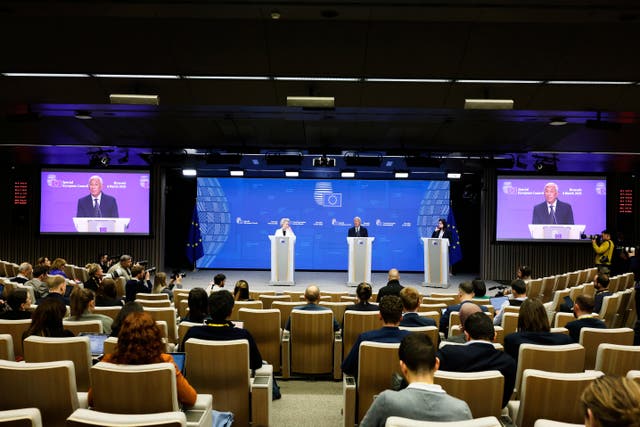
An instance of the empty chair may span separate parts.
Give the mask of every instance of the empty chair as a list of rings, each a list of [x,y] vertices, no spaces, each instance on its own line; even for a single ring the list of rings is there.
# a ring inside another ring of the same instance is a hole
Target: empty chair
[[[457,305],[460,301],[457,293],[453,294],[447,293],[442,293],[432,292],[430,296],[430,297],[435,298],[454,298],[455,305],[456,303]]]
[[[624,345],[633,345],[634,331],[629,328],[603,329],[592,328],[582,328],[580,331],[580,343],[585,349],[585,360],[584,369],[594,369],[599,345],[605,343]]]
[[[169,301],[169,295],[165,293],[136,293],[135,298],[136,300],[140,299],[145,300],[154,300],[165,301]]]
[[[439,298],[431,297],[423,297],[422,302],[424,304],[445,304],[448,306],[455,305],[455,299],[452,297],[443,297]]]
[[[276,295],[276,292],[274,291],[251,291],[250,289],[249,294],[249,298],[252,300],[259,300],[259,296],[262,295]]]
[[[347,296],[348,296],[348,292],[344,291],[340,291],[338,292],[322,292],[323,297],[324,296],[329,296],[331,302],[342,302],[340,297]]]
[[[632,301],[631,298],[633,295],[634,289],[627,289],[619,293],[620,297],[618,305],[612,327],[621,327],[625,326],[627,315],[628,317],[628,310],[630,303],[635,305],[635,301]]]
[[[613,328],[615,321],[617,312],[621,297],[619,293],[617,293],[612,295],[604,297],[601,309],[599,315],[600,318],[604,321],[608,328]]]
[[[168,299],[154,300],[137,299],[134,301],[138,303],[141,305],[146,308],[168,308],[172,307],[172,304]]]
[[[344,296],[340,296],[340,302],[358,303],[358,298],[354,296],[346,296],[342,295]]]
[[[119,313],[122,308],[122,306],[104,306],[100,307],[96,306],[93,310],[94,313],[98,314],[102,314],[107,316],[115,320]]]
[[[553,292],[556,282],[556,276],[549,276],[551,277],[546,277],[542,279],[541,290],[541,299],[543,303],[551,301],[553,296]]]
[[[280,328],[284,329],[287,321],[289,318],[292,310],[296,307],[303,305],[299,302],[283,301],[273,301],[271,308],[274,309],[278,309],[281,314],[280,316],[281,322]]]
[[[595,365],[595,369],[602,372],[607,375],[625,376],[628,371],[636,370],[640,370],[640,346],[636,346],[620,345],[607,343],[603,343],[598,346]]]
[[[298,291],[285,291],[284,290],[283,295],[288,295],[291,297],[291,301],[294,302],[299,301],[303,301],[304,299],[304,292]]]
[[[155,321],[164,321],[167,323],[168,331],[168,341],[171,343],[176,344],[178,338],[176,322],[176,309],[171,307],[144,307],[144,311],[149,313]]]
[[[587,269],[583,269],[578,271],[577,283],[580,284],[582,284],[586,282],[587,281],[588,271]]]
[[[243,327],[251,333],[260,351],[262,358],[272,365],[274,371],[279,372],[281,368],[281,344],[280,311],[276,309],[269,309],[271,310],[242,308],[239,313],[239,320],[245,323]]]
[[[345,311],[342,335],[343,348],[342,351],[342,359],[344,359],[356,341],[359,335],[364,332],[376,329],[380,326],[380,317],[379,312],[349,311]]]
[[[541,298],[542,291],[542,287],[543,279],[541,278],[539,279],[532,280],[527,283],[527,298],[531,298],[532,299],[537,298]]]
[[[88,281],[89,277],[89,275],[87,269],[83,267],[77,266],[73,266],[73,271],[75,279],[80,281],[84,283],[84,282]]]
[[[519,313],[505,312],[502,318],[502,322],[501,326],[504,331],[504,336],[508,336],[508,335],[517,331]]]
[[[13,337],[9,334],[0,334],[0,359],[14,361],[15,357],[13,346]]]
[[[401,417],[393,416],[386,419],[385,427],[502,427],[501,422],[495,417],[485,417],[462,421],[441,422],[437,421],[426,421],[414,420]]]
[[[578,285],[578,280],[580,273],[579,271],[576,271],[568,273],[567,285],[566,286],[570,288]]]
[[[173,288],[173,297],[174,307],[178,310],[178,314],[180,318],[184,318],[186,314],[186,309],[188,306],[188,304],[182,305],[182,301],[188,301],[189,290],[185,289],[177,289]]]
[[[147,414],[120,414],[106,413],[93,410],[83,409],[76,409],[67,420],[67,427],[90,427],[94,426],[109,427],[133,427],[140,426],[163,427],[187,427],[186,414],[181,411],[166,412]]]
[[[230,319],[231,320],[239,320],[239,311],[241,308],[258,309],[258,310],[263,308],[262,301],[235,301]]]
[[[12,410],[0,411],[0,426],[23,427],[43,427],[40,411],[36,408],[23,408],[21,409],[16,409]]]
[[[504,392],[504,376],[498,371],[464,372],[453,372],[440,370],[435,372],[434,383],[439,385],[450,395],[465,401],[469,406],[474,417],[482,417],[491,416],[500,417],[502,410],[502,403]]]
[[[259,299],[263,304],[263,308],[268,309],[272,308],[273,302],[278,301],[299,302],[299,300],[293,300],[290,295],[276,295],[260,294]]]
[[[340,324],[344,318],[344,313],[346,309],[352,303],[346,302],[321,301],[318,305],[324,306],[329,308],[333,311],[334,317]]]
[[[89,333],[103,333],[103,326],[101,320],[87,320],[75,321],[63,319],[63,325],[64,329],[70,330],[75,336],[82,332]]]
[[[534,422],[534,427],[582,427],[585,425],[582,423],[578,424],[572,423],[567,423],[556,421],[549,420],[545,419],[539,419]]]
[[[559,312],[555,313],[554,328],[563,328],[567,325],[566,324],[575,320],[577,320],[576,319],[573,313]]]
[[[557,277],[554,291],[558,291],[563,290],[567,287],[569,277],[568,273],[556,276]]]
[[[31,319],[17,320],[8,320],[0,319],[0,334],[6,334],[11,335],[13,343],[13,350],[15,358],[21,358],[23,355],[23,348],[22,341],[23,334],[31,325]]]

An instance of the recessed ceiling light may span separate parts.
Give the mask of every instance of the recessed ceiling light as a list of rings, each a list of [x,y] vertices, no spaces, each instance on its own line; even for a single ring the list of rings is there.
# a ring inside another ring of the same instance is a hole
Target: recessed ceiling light
[[[197,176],[197,171],[194,169],[184,169],[182,170],[183,176]]]
[[[285,176],[288,177],[299,177],[299,171],[285,171]]]
[[[450,172],[448,173],[447,174],[447,179],[460,179],[462,175],[463,174],[459,173]]]
[[[554,126],[562,126],[567,124],[567,122],[565,118],[563,117],[552,117],[549,122],[549,125]]]
[[[409,172],[403,171],[397,171],[396,173],[395,171],[394,177],[397,179],[405,179],[409,177]]]
[[[74,116],[76,119],[83,120],[89,120],[93,119],[93,117],[91,111],[85,110],[80,110],[76,111]]]
[[[144,105],[159,105],[159,96],[157,95],[126,94],[110,94],[110,102],[113,104]]]
[[[514,101],[510,99],[465,99],[464,109],[469,109],[497,110],[509,110],[513,109]]]

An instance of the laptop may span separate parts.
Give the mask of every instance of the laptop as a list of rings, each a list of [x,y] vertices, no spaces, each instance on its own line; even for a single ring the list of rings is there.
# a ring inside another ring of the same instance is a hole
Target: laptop
[[[499,310],[505,302],[508,302],[509,298],[506,296],[502,296],[500,297],[494,297],[490,298],[490,303],[494,308],[495,310]]]
[[[168,353],[173,359],[174,363],[178,366],[179,370],[184,374],[185,357],[186,353],[182,352],[170,352],[172,353]]]
[[[93,333],[85,332],[81,332],[78,336],[88,336],[89,338],[92,357],[100,356],[104,354],[104,343],[109,336],[108,334]]]

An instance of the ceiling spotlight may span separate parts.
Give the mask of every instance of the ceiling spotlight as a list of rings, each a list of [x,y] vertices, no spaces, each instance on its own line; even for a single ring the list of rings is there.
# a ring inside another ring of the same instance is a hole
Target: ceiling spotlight
[[[544,173],[557,173],[557,158],[541,157],[537,157],[537,158],[534,164],[534,168],[537,172]]]
[[[230,169],[229,172],[230,176],[235,177],[243,177],[244,175],[244,170],[239,169],[233,170],[235,169]]]
[[[407,171],[397,171],[394,173],[394,177],[397,179],[407,179],[409,176],[409,172]]]
[[[140,105],[159,105],[159,95],[150,95],[128,94],[109,94],[111,104],[117,104]]]
[[[272,12],[271,10],[270,16],[272,20],[279,20],[281,17],[281,13],[277,10],[273,10]]]
[[[94,152],[90,153],[90,159],[89,163],[90,167],[95,168],[104,168],[110,166],[111,160],[109,153],[114,150],[99,150]]]
[[[354,171],[341,171],[341,177],[344,178],[355,178],[356,172]]]
[[[301,107],[304,109],[335,109],[335,97],[304,96],[287,96],[286,100],[287,102],[287,107]]]
[[[183,169],[182,172],[183,176],[187,176],[191,177],[193,176],[197,176],[197,171],[194,169]]]
[[[552,126],[563,126],[567,124],[568,123],[564,117],[552,117],[549,122],[549,125]]]
[[[462,175],[461,173],[460,173],[451,172],[447,173],[447,179],[460,179]]]
[[[91,111],[85,110],[80,110],[76,111],[74,116],[76,119],[83,120],[89,120],[93,119],[93,117]]]
[[[290,171],[285,171],[285,177],[293,178],[298,177],[299,177],[299,171],[298,171],[288,170]]]
[[[465,99],[464,109],[470,109],[493,110],[512,110],[514,106],[514,101],[510,99]]]

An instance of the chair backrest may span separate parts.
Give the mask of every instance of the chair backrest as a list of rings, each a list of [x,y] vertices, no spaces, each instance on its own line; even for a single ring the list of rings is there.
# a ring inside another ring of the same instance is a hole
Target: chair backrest
[[[76,279],[75,274],[74,268],[75,266],[71,264],[66,264],[63,266],[63,270],[66,275],[68,279],[72,279],[72,280]]]
[[[578,423],[584,420],[584,412],[578,397],[593,380],[603,374],[597,371],[591,371],[576,373],[560,373],[528,369],[523,373],[522,392],[516,423],[517,427],[533,427],[536,419],[545,418],[565,422]]]
[[[446,422],[434,421],[426,421],[416,420],[395,416],[387,418],[385,425],[385,427],[502,427],[501,422],[495,417],[489,417],[475,418],[470,420]]]
[[[14,356],[18,358],[23,356],[23,348],[22,341],[23,334],[31,325],[31,319],[17,320],[8,320],[0,319],[0,334],[6,334],[11,335],[13,343],[13,348]]]
[[[625,322],[623,326],[628,327],[633,327],[637,319],[636,305],[635,303],[636,293],[636,289],[632,288],[631,293],[630,300],[625,317]]]
[[[204,323],[189,322],[187,321],[183,321],[178,324],[178,342],[181,347],[182,344],[185,336],[190,328],[196,326],[202,326],[203,324]],[[180,350],[183,351],[183,349]]]
[[[212,394],[215,398],[213,404],[213,408],[220,411],[229,411],[234,413],[234,424],[245,426],[249,426],[250,403],[249,399],[250,391],[249,345],[247,340],[218,341],[197,339],[188,339],[185,348],[186,354],[185,373],[190,383],[199,393]]]
[[[539,279],[530,280],[527,284],[526,288],[527,298],[534,299],[540,298],[541,296],[543,279],[539,277]]]
[[[497,417],[501,416],[503,393],[504,395],[504,376],[498,371],[466,372],[452,372],[439,370],[435,372],[434,383],[440,385],[450,395],[465,401],[469,406],[474,417],[478,417],[493,416]],[[481,400],[477,396],[482,396]]]
[[[505,312],[503,316],[501,325],[504,331],[504,335],[506,336],[517,331],[517,328],[519,313]]]
[[[260,299],[259,296],[262,295],[276,295],[276,292],[274,291],[249,291],[249,295],[250,299],[254,300],[258,300]]]
[[[450,293],[444,293],[432,292],[429,296],[433,298],[454,298],[455,305],[456,303],[457,305],[460,301],[457,293],[452,294]]]
[[[566,288],[561,290],[556,290],[554,293],[552,302],[551,306],[553,311],[556,312],[559,310],[560,306],[564,301],[564,297],[569,296],[571,290]]]
[[[552,325],[556,328],[565,327],[567,323],[568,323],[575,320],[575,317],[573,313],[559,312],[557,312],[555,316],[554,325]]]
[[[291,301],[294,302],[299,301],[303,301],[304,299],[304,292],[298,291],[283,291],[283,295],[288,295],[291,297]]]
[[[75,411],[67,420],[67,427],[92,427],[96,426],[109,427],[140,426],[163,427],[187,427],[187,422],[185,413],[181,411],[167,412],[148,414],[115,414],[80,408]]]
[[[584,290],[584,286],[582,285],[576,285],[578,286],[573,286],[570,290],[569,296],[573,302],[574,301],[575,301],[578,296],[582,295]]]
[[[460,325],[460,316],[458,311],[454,311],[450,313],[449,322],[449,326],[448,335],[451,335],[451,330],[452,326],[459,325]]]
[[[602,329],[596,328],[582,328],[580,331],[580,344],[586,349],[584,369],[594,369],[599,345],[605,343],[624,345],[633,345],[634,333],[632,329],[628,328]]]
[[[0,359],[5,360],[14,361],[15,357],[13,345],[13,337],[9,334],[0,334]]]
[[[263,305],[262,301],[256,300],[258,301],[235,301],[230,320],[239,320],[239,311],[241,308],[258,309],[262,309]]]
[[[75,320],[63,319],[63,325],[64,329],[68,329],[76,335],[82,332],[91,333],[103,333],[103,326],[101,320]]]
[[[400,372],[398,351],[400,343],[384,343],[365,341],[360,344],[357,386],[357,418],[356,423],[360,423],[373,401],[374,397],[389,387],[393,372]]]
[[[125,414],[139,414],[159,412],[169,412],[179,410],[176,385],[176,372],[173,363],[162,363],[138,365],[125,365],[103,362],[99,362],[91,368],[91,385],[93,396],[93,409],[98,411]]]
[[[620,286],[620,276],[614,276],[610,278],[610,281],[608,287],[609,292],[610,292],[614,293],[618,291]],[[626,284],[626,279],[625,282]]]
[[[577,424],[575,423],[565,423],[563,422],[544,419],[539,419],[534,422],[534,427],[582,427],[585,425],[582,423]]]
[[[435,321],[437,327],[439,327],[441,316],[442,311],[419,311],[418,314],[423,317],[429,318]]]
[[[73,268],[74,272],[74,275],[77,280],[79,280],[84,283],[85,282],[89,279],[89,275],[87,269],[83,267],[78,266],[74,266]]]
[[[104,355],[109,354],[114,352],[117,345],[117,337],[109,337],[105,340],[103,349],[104,351]]]
[[[88,391],[90,384],[90,369],[92,365],[92,358],[89,337],[85,336],[62,338],[31,336],[24,339],[24,358],[26,362],[47,362],[63,360],[71,360],[74,364],[75,369],[76,387],[77,391],[84,392]]]
[[[102,314],[107,316],[115,320],[119,313],[122,308],[122,306],[104,306],[100,307],[96,306],[94,309],[94,313],[98,314]]]
[[[140,299],[150,301],[148,300],[161,301],[170,301],[169,296],[168,294],[164,293],[136,293],[135,298],[136,300]]]
[[[339,291],[337,292],[322,292],[323,297],[324,296],[329,296],[331,302],[342,302],[341,299],[342,296],[348,296],[349,294],[348,292],[344,291]]]
[[[144,311],[149,313],[155,321],[163,321],[167,322],[168,332],[168,339],[170,343],[177,343],[178,336],[177,332],[176,315],[176,309],[172,307],[144,307]]]
[[[618,293],[620,297],[614,320],[612,327],[621,327],[625,326],[626,320],[628,313],[628,308],[630,303],[633,303],[635,306],[635,301],[631,302],[631,297],[633,293],[634,289],[626,289]]]
[[[182,305],[182,301],[188,301],[189,290],[185,289],[175,289],[174,287],[173,291],[173,297],[174,307],[178,310],[178,314],[180,318],[184,318],[186,314],[186,309],[188,306],[188,304]]]
[[[348,302],[352,304],[353,304],[357,303],[358,299],[357,297],[353,296],[346,296],[342,295],[341,297],[340,295],[340,302]]]
[[[4,411],[0,411],[0,426],[15,427],[43,427],[40,411],[36,408],[23,408],[21,409],[10,410]]]
[[[631,370],[640,370],[640,346],[611,344],[609,343],[603,343],[599,345],[596,356],[595,369],[602,372],[607,375],[624,376]]]
[[[578,270],[577,284],[582,284],[586,282],[587,281],[588,273],[588,269]]]
[[[555,291],[563,290],[567,287],[569,276],[568,272],[567,274],[562,274],[557,276],[555,287]]]
[[[514,306],[508,305],[503,308],[505,313],[519,313],[520,309],[520,306]]]
[[[633,380],[639,383],[640,383],[640,370],[632,370],[628,372],[627,373],[626,378]]]
[[[438,298],[434,297],[423,297],[422,302],[424,304],[445,304],[448,306],[455,305],[455,299],[452,297],[442,297]]]
[[[379,312],[375,311],[345,311],[343,328],[342,332],[343,344],[343,353],[342,358],[344,359],[355,343],[358,337],[361,333],[379,328],[381,324],[379,317]]]
[[[290,295],[277,295],[261,294],[259,296],[259,300],[262,301],[264,309],[268,309],[272,308],[273,302],[278,301],[282,301],[295,302],[299,305],[299,300],[293,300]]]
[[[542,279],[541,290],[541,296],[542,302],[548,302],[552,300],[553,294],[553,290],[554,290],[557,278],[556,276],[549,276],[551,277],[546,277]]]
[[[343,321],[344,317],[344,313],[346,309],[352,303],[345,302],[321,301],[319,304],[322,306],[326,306],[332,310],[334,314],[334,317],[339,323]]]
[[[534,369],[553,372],[571,373],[584,371],[584,363],[585,349],[581,344],[551,345],[521,344],[519,349],[515,388],[517,393],[521,393],[521,388],[523,373],[526,369]]]
[[[447,308],[447,305],[442,303],[434,304],[423,304],[425,303],[418,305],[418,312],[436,311],[442,314],[443,310]]]
[[[167,299],[154,300],[138,299],[136,298],[135,302],[140,304],[141,305],[146,308],[148,307],[153,308],[159,308],[172,307],[172,306],[171,302]]]
[[[439,335],[439,330],[437,326],[430,326],[412,327],[408,327],[400,326],[399,329],[402,330],[406,330],[411,332],[415,332],[422,333],[426,335],[430,338],[432,343],[438,343]]]
[[[584,283],[582,286],[584,287],[583,291],[583,295],[592,297],[593,298],[595,294],[595,286],[593,282],[589,282],[591,283]]]
[[[126,278],[124,277],[119,277],[115,279],[116,291],[117,298],[121,298],[125,296],[126,292]]]
[[[300,310],[293,309],[291,313],[290,343],[290,366],[292,372],[307,374],[333,373],[334,351],[333,311],[328,310],[318,311]]]
[[[284,329],[287,321],[290,317],[291,311],[296,307],[301,305],[301,302],[281,301],[274,301],[271,306],[271,309],[278,309],[282,315],[280,316],[281,322],[281,328]]]
[[[0,383],[6,387],[10,385],[10,393],[5,387],[0,403],[0,410],[18,409],[28,407],[37,407],[40,411],[42,417],[43,425],[57,427],[65,426],[65,420],[79,405],[76,387],[74,363],[68,360],[40,363],[34,363],[16,362],[0,360]]]
[[[239,320],[244,322],[244,328],[250,332],[256,342],[263,359],[273,366],[274,371],[280,371],[281,363],[281,357],[280,344],[281,340],[280,317],[281,312],[277,309],[258,309],[242,308],[239,312]]]

